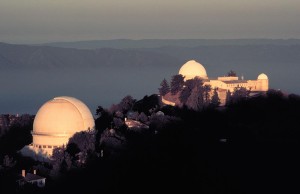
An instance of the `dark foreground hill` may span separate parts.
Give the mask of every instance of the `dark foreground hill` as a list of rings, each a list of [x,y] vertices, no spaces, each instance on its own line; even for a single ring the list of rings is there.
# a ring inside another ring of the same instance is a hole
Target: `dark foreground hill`
[[[52,179],[48,176],[46,189],[26,188],[18,193],[55,193],[59,192],[68,193],[151,193],[167,192],[217,194],[286,193],[299,193],[298,183],[296,178],[300,171],[298,154],[300,133],[299,128],[300,100],[299,96],[293,94],[286,96],[278,91],[271,90],[266,95],[233,104],[223,110],[209,109],[202,111],[194,111],[184,108],[165,106],[160,106],[157,96],[146,97],[128,106],[128,98],[108,112],[99,107],[96,122],[98,137],[110,144],[96,143],[96,151],[104,150],[103,158],[93,153],[84,167],[73,167],[66,171],[67,162],[61,162],[61,175],[59,179]],[[114,125],[112,135],[108,135],[111,130],[104,129],[113,121],[123,118],[129,111],[144,111],[148,117],[141,119],[150,127],[142,130],[134,130]],[[5,176],[8,171],[1,171],[2,175],[0,191],[4,191],[5,188],[14,191]],[[21,168],[25,161],[20,161],[16,164]],[[61,161],[66,161],[64,154]],[[144,110],[143,107],[148,107],[149,111]],[[68,149],[64,152],[72,154]]]

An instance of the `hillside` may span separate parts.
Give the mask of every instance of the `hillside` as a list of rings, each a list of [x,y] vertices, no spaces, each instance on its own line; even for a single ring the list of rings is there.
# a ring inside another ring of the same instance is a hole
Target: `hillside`
[[[299,162],[298,151],[300,134],[299,129],[300,97],[293,94],[285,95],[279,91],[269,90],[266,95],[240,101],[221,110],[208,108],[201,111],[193,111],[189,109],[162,105],[157,95],[151,95],[137,101],[127,96],[123,98],[121,102],[108,110],[98,106],[95,131],[77,132],[71,139],[71,143],[62,148],[58,148],[61,154],[56,154],[50,165],[44,162],[38,163],[14,153],[21,147],[30,143],[32,120],[26,121],[24,126],[17,125],[0,138],[0,143],[7,146],[0,146],[0,174],[0,190],[4,193],[12,193],[16,190],[15,179],[22,169],[31,170],[36,167],[38,173],[47,178],[45,188],[25,187],[16,193],[55,193],[59,192],[72,193],[132,193],[139,192],[154,193],[158,191],[198,193],[242,194],[263,193],[300,193],[296,177],[299,172]],[[13,161],[1,163],[6,154]],[[131,126],[126,122],[125,118],[129,120],[140,125]]]
[[[39,68],[43,69],[56,68],[73,68],[94,67],[105,66],[110,67],[123,66],[127,67],[148,66],[157,66],[178,63],[179,60],[175,57],[172,57],[165,54],[155,53],[151,51],[125,50],[120,49],[104,48],[92,50],[65,48],[61,48],[46,46],[13,45],[11,44],[0,43],[0,69],[11,68]]]
[[[186,47],[209,46],[215,46],[234,45],[238,46],[239,45],[291,45],[300,44],[300,39],[143,39],[139,40],[125,39],[114,39],[112,40],[90,40],[86,41],[64,42],[54,42],[42,44],[42,45],[59,47],[68,48],[89,49],[104,48],[116,48],[120,49],[129,48],[155,48],[167,46],[175,47],[179,46],[182,47]]]

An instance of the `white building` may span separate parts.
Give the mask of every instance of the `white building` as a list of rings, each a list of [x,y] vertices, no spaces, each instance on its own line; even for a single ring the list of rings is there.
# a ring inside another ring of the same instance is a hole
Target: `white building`
[[[32,173],[27,173],[27,175],[25,170],[22,170],[22,176],[18,181],[17,179],[17,184],[18,182],[19,186],[23,186],[28,183],[31,184],[35,185],[41,188],[41,187],[45,187],[46,182],[46,178],[38,175],[36,174],[36,170],[33,171],[33,175]]]
[[[32,133],[33,139],[33,143],[20,151],[25,155],[27,155],[26,152],[31,151],[40,156],[47,158],[51,158],[52,153],[53,149],[67,144],[70,138],[77,132],[93,129],[95,125],[93,117],[88,107],[81,101],[77,99],[72,97],[63,96],[61,97],[56,97],[50,100],[43,105],[38,111],[35,117],[33,125],[33,129]]]

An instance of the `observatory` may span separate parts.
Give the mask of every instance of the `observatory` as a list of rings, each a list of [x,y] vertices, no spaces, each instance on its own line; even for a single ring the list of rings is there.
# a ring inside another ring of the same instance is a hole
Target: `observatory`
[[[90,129],[94,129],[94,119],[88,107],[81,101],[72,97],[63,96],[59,97],[56,97],[50,100],[43,104],[36,114],[33,125],[33,132],[32,130],[33,142],[27,147],[33,151],[37,154],[42,155],[47,157],[51,157],[53,149],[67,144],[69,138],[73,136],[77,132],[84,131]]]
[[[223,76],[215,78],[208,77],[205,69],[203,65],[198,62],[194,60],[190,60],[183,64],[178,73],[184,76],[185,81],[196,78],[202,79],[203,85],[210,85],[212,89],[217,89],[218,95],[220,99],[220,105],[225,105],[226,99],[226,94],[228,91],[232,93],[236,88],[243,87],[250,91],[250,95],[255,95],[255,94],[268,91],[269,87],[269,80],[267,75],[263,73],[258,75],[257,79],[249,80],[240,79],[236,76]],[[166,99],[162,96],[162,102],[166,104],[173,105],[171,106],[178,105],[174,101]]]

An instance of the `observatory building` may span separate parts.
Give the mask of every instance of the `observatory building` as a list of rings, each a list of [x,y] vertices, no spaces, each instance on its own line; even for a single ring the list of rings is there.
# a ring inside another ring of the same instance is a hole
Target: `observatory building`
[[[194,60],[191,60],[187,62],[180,68],[179,73],[183,76],[185,81],[190,79],[199,78],[203,80],[203,85],[210,85],[212,89],[216,88],[220,99],[220,105],[224,105],[226,101],[226,95],[227,91],[233,92],[236,88],[243,87],[251,91],[250,96],[262,92],[268,91],[269,87],[269,80],[266,74],[262,73],[258,75],[257,79],[251,80],[244,80],[243,78],[239,79],[239,77],[235,76],[225,76],[214,78],[209,78],[205,69],[203,65]],[[163,103],[171,105],[175,105],[177,103],[162,98]]]
[[[33,125],[33,132],[32,130],[33,142],[27,148],[37,154],[44,157],[48,158],[52,156],[52,152],[54,148],[60,147],[67,144],[69,138],[73,136],[77,132],[84,131],[90,129],[94,129],[95,124],[94,119],[88,107],[81,101],[72,97],[62,96],[60,97],[56,97],[46,102],[38,111],[35,117]]]

